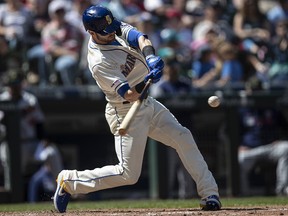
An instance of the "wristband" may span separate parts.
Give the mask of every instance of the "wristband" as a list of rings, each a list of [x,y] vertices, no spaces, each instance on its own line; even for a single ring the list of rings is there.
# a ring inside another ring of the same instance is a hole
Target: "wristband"
[[[141,94],[142,91],[145,85],[144,81],[143,81],[139,83],[135,86],[135,89],[137,93]]]
[[[150,55],[155,55],[155,50],[153,46],[149,45],[145,46],[142,50],[142,54],[145,56],[143,57],[146,57]]]

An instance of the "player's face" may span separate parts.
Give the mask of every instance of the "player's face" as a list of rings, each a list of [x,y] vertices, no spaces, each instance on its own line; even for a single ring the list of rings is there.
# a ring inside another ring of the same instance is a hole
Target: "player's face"
[[[102,35],[103,34],[99,34],[97,33],[98,44],[99,43],[104,44],[107,44],[113,42],[115,39],[115,33],[117,32],[111,32],[113,33]]]

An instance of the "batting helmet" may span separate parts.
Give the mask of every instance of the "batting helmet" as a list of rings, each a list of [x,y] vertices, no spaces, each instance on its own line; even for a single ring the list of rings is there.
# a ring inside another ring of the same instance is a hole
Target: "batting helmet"
[[[100,34],[108,34],[116,31],[117,32],[120,28],[121,22],[114,18],[114,17],[111,11],[105,7],[104,7],[100,5],[92,5],[83,12],[82,19],[85,30],[90,30]]]

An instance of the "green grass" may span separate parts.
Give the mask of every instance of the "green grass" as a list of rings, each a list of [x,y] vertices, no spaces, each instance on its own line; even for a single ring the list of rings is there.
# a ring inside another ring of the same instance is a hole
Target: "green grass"
[[[79,202],[73,201],[69,202],[69,210],[84,210],[107,209],[115,209],[138,208],[176,208],[198,208],[199,204],[199,199],[193,199],[191,200],[128,200],[99,201],[88,202],[84,201]],[[250,207],[257,206],[280,205],[288,205],[288,199],[284,197],[251,197],[247,198],[225,198],[221,199],[223,207]],[[33,211],[37,211],[54,210],[53,206],[52,202],[45,202],[34,204],[20,203],[22,204],[0,204],[0,212]]]

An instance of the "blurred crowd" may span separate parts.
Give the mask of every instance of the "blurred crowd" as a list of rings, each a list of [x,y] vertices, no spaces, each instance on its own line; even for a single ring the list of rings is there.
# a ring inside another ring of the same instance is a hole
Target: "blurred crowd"
[[[87,67],[86,54],[86,42],[89,37],[82,24],[82,11],[92,4],[101,4],[108,7],[117,19],[131,24],[147,34],[153,43],[157,52],[166,62],[162,80],[153,87],[152,94],[160,97],[164,94],[185,93],[192,91],[223,88],[252,90],[285,88],[288,80],[288,36],[287,32],[288,0],[144,0],[0,0],[0,76],[5,76],[6,70],[17,67],[22,69],[27,84],[42,87],[51,85],[55,86],[96,85]]]

